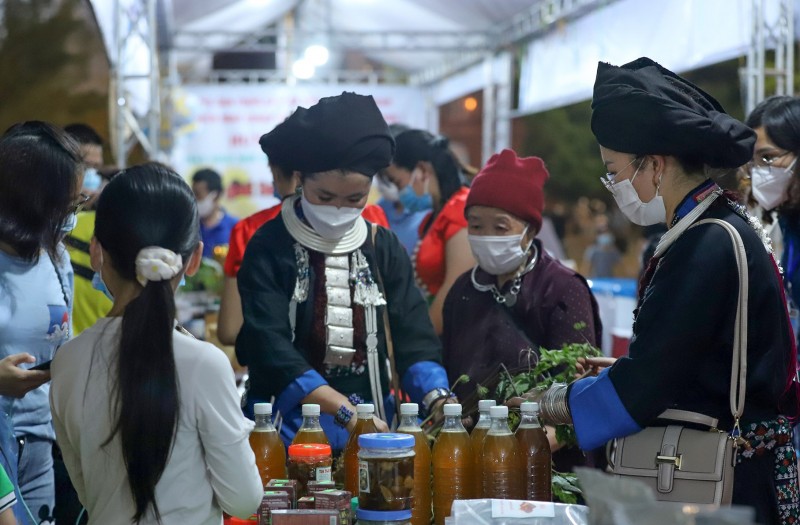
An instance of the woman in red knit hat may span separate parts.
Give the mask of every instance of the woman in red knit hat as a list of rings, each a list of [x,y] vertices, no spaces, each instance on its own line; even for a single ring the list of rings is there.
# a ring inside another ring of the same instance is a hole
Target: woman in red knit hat
[[[456,394],[462,399],[474,392],[477,384],[483,382],[496,372],[500,363],[511,369],[528,366],[531,352],[538,354],[539,348],[556,349],[570,343],[598,343],[601,338],[601,326],[597,305],[584,278],[552,258],[535,237],[541,228],[544,203],[543,185],[550,175],[539,157],[518,158],[514,151],[507,149],[493,156],[473,181],[466,203],[465,215],[468,225],[468,238],[477,266],[459,277],[448,294],[444,306],[444,364],[452,383],[462,374],[470,376],[470,382],[456,386]],[[584,327],[576,330],[577,323]]]

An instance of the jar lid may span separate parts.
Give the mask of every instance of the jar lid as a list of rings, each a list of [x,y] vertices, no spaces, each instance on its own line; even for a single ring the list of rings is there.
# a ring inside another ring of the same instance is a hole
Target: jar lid
[[[326,444],[297,444],[289,446],[288,450],[289,456],[300,457],[306,457],[327,456],[331,456],[331,446]]]
[[[402,403],[401,406],[401,415],[405,415],[416,416],[419,414],[419,407],[417,403]]]
[[[462,416],[462,404],[448,404],[443,405],[443,411],[445,416]]]
[[[508,406],[496,406],[490,408],[490,416],[493,418],[508,418]]]
[[[534,414],[539,412],[540,408],[539,403],[535,402],[523,402],[520,406],[520,412],[527,414]]]
[[[359,436],[358,441],[359,446],[363,448],[382,449],[388,449],[411,448],[415,447],[415,440],[414,436],[408,434],[392,433],[372,433]]]
[[[303,417],[309,417],[320,416],[320,405],[316,404],[304,404],[301,409]]]
[[[257,518],[255,514],[248,519],[242,519],[234,517],[233,516],[224,520],[224,525],[252,525],[257,522]]]
[[[375,412],[375,408],[373,404],[359,404],[356,406],[356,410],[358,414],[372,414]]]
[[[356,512],[357,519],[371,521],[397,521],[410,520],[412,515],[412,510],[396,511],[373,511],[359,508]]]
[[[482,411],[489,411],[489,409],[497,404],[495,400],[480,400],[479,403],[479,410]]]
[[[272,403],[255,403],[254,406],[254,415],[272,415]]]

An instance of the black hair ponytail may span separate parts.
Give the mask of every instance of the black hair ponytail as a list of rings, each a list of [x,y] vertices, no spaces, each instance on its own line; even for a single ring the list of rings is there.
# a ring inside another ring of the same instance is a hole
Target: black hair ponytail
[[[165,469],[172,449],[177,428],[180,404],[176,366],[173,351],[175,304],[170,280],[147,281],[138,296],[126,306],[122,321],[122,329],[116,361],[116,379],[112,403],[115,420],[105,446],[119,434],[124,462],[135,508],[133,523],[139,523],[151,507],[157,520],[161,520],[155,493],[155,488]],[[199,242],[199,224],[195,200],[189,186],[174,171],[154,162],[124,170],[106,186],[98,201],[95,234],[100,244],[109,254],[114,269],[125,279],[136,281],[136,259],[143,248],[154,246],[171,250],[187,261]]]
[[[400,133],[395,137],[396,143],[396,150],[393,163],[412,172],[420,161],[430,162],[435,172],[440,188],[442,205],[446,202],[458,191],[468,184],[464,176],[462,166],[450,149],[448,138],[441,136],[436,136],[424,130],[412,129]]]

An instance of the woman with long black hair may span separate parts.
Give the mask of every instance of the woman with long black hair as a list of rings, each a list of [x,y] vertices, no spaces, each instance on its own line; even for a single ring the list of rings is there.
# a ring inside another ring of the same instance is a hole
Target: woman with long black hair
[[[407,212],[431,211],[420,225],[419,235],[420,239],[412,255],[416,282],[429,304],[429,312],[435,331],[441,335],[443,328],[442,314],[445,298],[458,277],[475,265],[467,237],[467,224],[464,213],[468,191],[465,174],[466,169],[449,148],[449,139],[422,130],[412,129],[399,133],[396,137],[396,151],[391,164],[385,171],[386,176],[399,190],[399,201]]]
[[[52,447],[54,438],[48,402],[49,375],[46,371],[22,369],[33,364],[50,361],[57,348],[70,338],[73,273],[62,239],[75,226],[76,214],[87,199],[80,195],[82,172],[78,145],[61,130],[45,122],[30,121],[13,125],[0,138],[0,397],[0,462],[21,491],[22,498],[36,522],[51,518],[54,505],[54,493]],[[24,523],[29,520],[21,504],[15,509],[18,519]]]
[[[189,186],[175,172],[162,165],[151,163],[124,170],[107,185],[98,202],[95,232],[91,245],[92,264],[115,300],[110,314],[60,350],[52,366],[51,403],[56,434],[71,478],[92,523],[220,524],[222,511],[241,517],[251,516],[261,500],[262,485],[247,438],[252,427],[241,415],[232,370],[224,353],[211,345],[194,339],[175,324],[174,291],[184,273],[193,274],[198,268],[202,252],[196,203]]]

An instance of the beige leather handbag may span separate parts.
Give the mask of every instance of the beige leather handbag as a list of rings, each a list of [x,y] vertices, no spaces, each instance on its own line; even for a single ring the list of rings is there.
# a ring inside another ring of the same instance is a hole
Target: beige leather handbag
[[[615,475],[638,479],[653,488],[658,500],[685,503],[727,505],[731,503],[734,479],[734,470],[740,437],[739,420],[744,409],[747,365],[747,330],[748,272],[746,255],[741,237],[733,226],[719,219],[706,219],[695,224],[717,224],[725,228],[732,240],[738,268],[740,285],[736,315],[731,376],[730,407],[735,423],[733,431],[729,433],[716,429],[718,420],[699,413],[670,409],[660,414],[659,419],[677,422],[671,425],[646,427],[640,433],[610,441],[607,446],[608,470]],[[697,427],[708,427],[704,431]],[[692,427],[684,426],[688,422]]]

